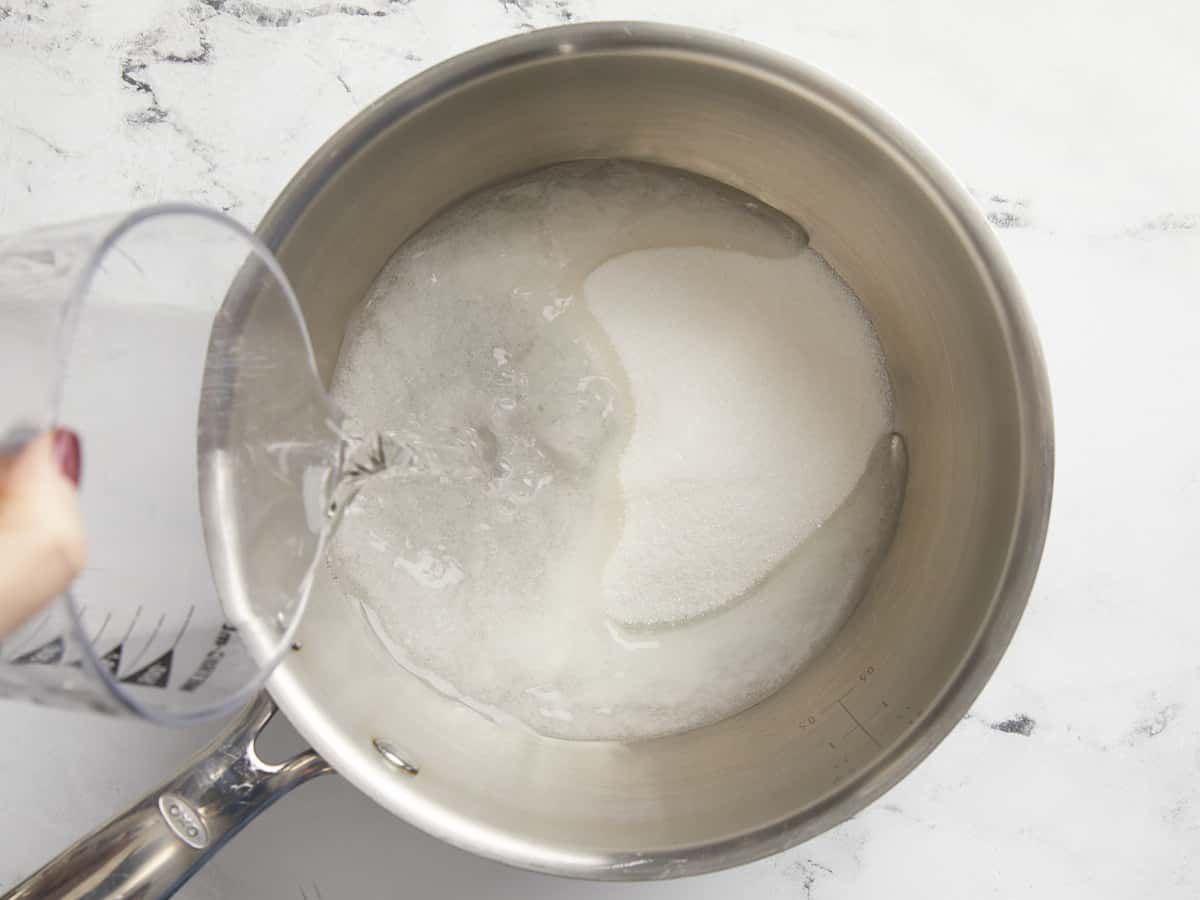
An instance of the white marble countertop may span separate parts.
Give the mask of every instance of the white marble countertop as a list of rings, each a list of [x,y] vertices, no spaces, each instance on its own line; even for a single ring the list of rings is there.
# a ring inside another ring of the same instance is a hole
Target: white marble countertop
[[[823,67],[886,106],[941,155],[984,205],[1027,291],[1046,349],[1056,406],[1059,463],[1051,533],[1033,599],[1011,649],[970,715],[913,775],[854,820],[789,852],[735,871],[652,886],[573,883],[511,870],[443,846],[392,817],[339,778],[325,778],[280,801],[179,893],[182,898],[646,898],[941,898],[945,897],[1194,898],[1200,895],[1200,564],[1200,225],[1199,6],[1163,0],[1098,7],[1087,0],[1054,0],[1038,4],[966,2],[657,0],[263,0],[0,1],[0,230],[8,231],[166,199],[187,199],[221,207],[252,226],[304,158],[364,104],[416,71],[468,47],[526,28],[591,19],[642,18],[705,26],[764,43]],[[0,888],[9,884],[174,770],[212,728],[178,732],[7,703],[0,710]]]

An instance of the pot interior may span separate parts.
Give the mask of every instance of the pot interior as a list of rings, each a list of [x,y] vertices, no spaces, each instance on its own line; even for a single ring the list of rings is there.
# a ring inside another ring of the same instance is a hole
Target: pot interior
[[[506,729],[440,695],[399,667],[321,569],[295,651],[274,677],[270,689],[297,727],[340,772],[392,811],[437,836],[479,853],[530,868],[586,877],[635,878],[697,873],[761,857],[810,836],[851,815],[898,780],[944,736],[982,686],[1007,642],[1027,595],[1044,533],[1050,480],[1048,408],[1040,359],[1015,288],[978,214],[926,154],[876,111],[818,74],[755,48],[718,37],[660,26],[596,25],[534,33],[473,51],[416,78],[373,105],[322,148],[283,193],[260,230],[292,280],[309,322],[321,373],[329,379],[349,316],[390,255],[432,216],[471,192],[546,165],[581,158],[614,157],[668,165],[720,180],[776,207],[806,227],[812,243],[861,298],[878,330],[894,391],[897,430],[907,439],[910,472],[898,532],[868,594],[826,650],[776,695],[733,717],[687,734],[630,744],[551,741]],[[381,737],[420,771],[415,777],[388,763],[372,746]]]

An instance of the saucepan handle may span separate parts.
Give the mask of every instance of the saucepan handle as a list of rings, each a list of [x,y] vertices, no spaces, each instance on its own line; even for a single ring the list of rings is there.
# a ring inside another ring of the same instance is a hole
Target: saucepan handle
[[[220,735],[179,773],[125,811],[63,852],[0,900],[30,900],[54,897],[63,900],[118,898],[153,900],[170,896],[228,840],[260,812],[297,785],[332,770],[320,756],[310,749],[281,764],[264,763],[256,751],[256,740],[277,709],[264,692]]]

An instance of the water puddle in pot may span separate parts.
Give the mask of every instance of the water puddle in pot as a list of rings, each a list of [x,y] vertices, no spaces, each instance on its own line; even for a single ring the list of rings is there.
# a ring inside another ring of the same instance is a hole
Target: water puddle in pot
[[[790,219],[736,191],[674,170],[618,161],[560,165],[473,196],[439,216],[403,245],[382,272],[350,322],[333,380],[333,398],[372,436],[355,447],[339,502],[346,504],[327,562],[347,600],[358,605],[397,662],[429,684],[492,718],[556,738],[629,740],[683,731],[724,718],[770,695],[821,649],[857,603],[894,531],[906,475],[905,447],[892,430],[890,390],[878,341],[862,306]]]

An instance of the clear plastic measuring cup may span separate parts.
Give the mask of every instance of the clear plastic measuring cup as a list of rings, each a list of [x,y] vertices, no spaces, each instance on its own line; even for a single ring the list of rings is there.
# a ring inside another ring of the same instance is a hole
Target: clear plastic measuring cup
[[[159,205],[123,215],[0,237],[0,452],[11,453],[32,437],[61,423],[81,434],[84,464],[80,498],[90,547],[86,570],[65,596],[0,643],[0,694],[175,723],[222,715],[246,701],[289,649],[328,530],[330,502],[342,463],[341,417],[320,384],[297,300],[274,258],[248,231],[227,217],[192,205]],[[247,416],[230,414],[232,393],[252,399]]]

